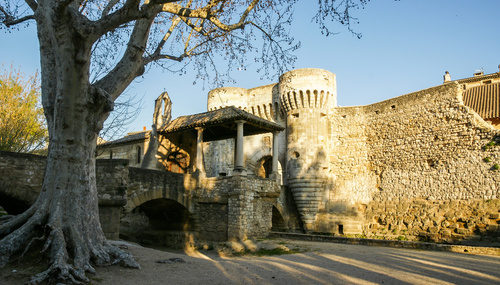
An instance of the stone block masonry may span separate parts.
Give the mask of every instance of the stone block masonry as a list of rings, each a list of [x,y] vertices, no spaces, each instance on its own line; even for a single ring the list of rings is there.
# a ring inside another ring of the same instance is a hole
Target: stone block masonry
[[[28,208],[37,198],[42,185],[46,162],[45,157],[36,155],[0,151],[0,188],[1,206],[5,208],[9,214],[19,214]],[[99,209],[101,225],[106,237],[110,239],[118,239],[120,215],[120,208],[125,205],[126,199],[126,189],[128,181],[128,160],[97,160],[96,166],[98,195],[99,199]]]
[[[215,178],[205,178],[194,175],[128,167],[128,160],[97,160],[96,174],[99,202],[99,211],[102,228],[108,239],[118,239],[121,229],[128,237],[142,232],[148,240],[161,240],[167,245],[181,245],[194,240],[225,241],[229,239],[238,240],[267,236],[272,226],[272,207],[276,206],[281,187],[275,180],[255,177],[237,176],[230,176]],[[7,152],[0,152],[0,206],[4,207],[9,213],[16,214],[26,210],[37,197],[42,185],[45,165],[45,157]],[[123,218],[122,226],[119,221]]]
[[[383,237],[391,239],[414,240],[453,243],[472,243],[483,242],[500,246],[500,232],[499,228],[500,220],[499,215],[500,199],[448,200],[404,199],[396,201],[370,202],[365,212],[367,223],[365,231],[369,237]]]
[[[500,136],[499,132],[462,103],[460,87],[456,84],[448,84],[424,90],[367,106],[336,108],[330,114],[331,127],[329,157],[331,186],[325,207],[318,216],[318,225],[324,223],[327,218],[345,226],[354,223],[357,230],[350,232],[371,236],[444,242],[479,240],[499,242],[498,219],[488,219],[499,214],[500,208],[500,172],[494,169],[493,164],[500,162],[500,147],[496,142]],[[330,229],[334,232],[339,229]]]
[[[500,131],[464,104],[462,97],[465,86],[459,82],[452,82],[366,106],[337,107],[336,75],[322,69],[299,69],[282,74],[278,83],[251,89],[221,88],[210,91],[208,99],[208,110],[233,105],[258,115],[286,126],[286,130],[281,135],[279,159],[283,172],[283,188],[294,195],[290,200],[280,198],[283,208],[296,208],[301,221],[291,228],[301,227],[305,231],[348,235],[352,234],[381,237],[443,241],[477,239],[495,241],[498,234],[497,220],[480,218],[478,213],[499,213],[500,183],[500,170],[496,170],[500,162]],[[232,154],[231,143],[207,145],[207,157],[208,167],[215,170],[210,173],[216,175],[233,162],[231,157],[218,154]],[[255,138],[246,155],[250,165],[265,154],[263,142]],[[445,218],[442,208],[452,209],[450,205],[463,208],[464,214],[461,218]],[[262,115],[254,105],[273,106],[273,116]],[[415,217],[415,223],[409,223],[407,212],[424,214],[423,220]],[[284,211],[284,220],[293,221],[288,211]],[[476,221],[470,229],[463,221]],[[391,204],[401,211],[392,211]],[[250,201],[252,197],[241,197]]]

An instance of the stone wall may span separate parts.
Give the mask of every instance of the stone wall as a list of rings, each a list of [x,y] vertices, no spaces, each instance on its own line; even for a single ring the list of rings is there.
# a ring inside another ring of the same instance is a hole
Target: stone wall
[[[6,201],[1,203],[8,213],[17,214],[27,209],[37,198],[42,185],[46,162],[45,157],[35,155],[0,151],[0,194],[2,197],[1,201]]]
[[[500,245],[499,215],[500,199],[448,200],[429,200],[414,198],[416,199],[400,199],[396,201],[383,201],[370,203],[366,210],[367,225],[365,232],[368,237],[391,239],[428,241],[454,243],[464,243],[487,242],[491,245]]]
[[[25,210],[35,201],[42,186],[43,178],[46,162],[46,158],[42,156],[27,154],[0,151],[0,198],[1,196],[0,204],[10,213],[17,214]],[[96,166],[98,195],[99,199],[99,210],[101,225],[104,232],[107,238],[114,239],[118,239],[118,229],[120,214],[120,209],[125,203],[125,190],[128,180],[128,161],[124,160],[97,160]]]
[[[229,187],[228,196],[228,239],[240,239],[264,237],[269,233],[272,227],[272,208],[276,201],[280,193],[280,188],[276,182],[270,179],[265,179],[242,176],[234,176],[223,185]]]
[[[349,234],[362,233],[368,236],[382,236],[440,241],[495,238],[498,234],[497,218],[484,218],[495,217],[499,213],[500,181],[500,171],[495,171],[495,165],[500,163],[500,132],[463,104],[460,87],[456,84],[447,84],[402,96],[368,106],[336,108],[329,113],[330,126],[329,143],[329,189],[324,209],[320,209],[316,222],[318,231]],[[462,207],[462,212],[455,207]]]
[[[182,174],[156,170],[137,168],[130,167],[129,170],[129,183],[127,189],[127,203],[124,210],[128,212],[148,201],[163,198],[174,200],[185,207],[190,211],[194,211],[191,204],[190,192],[197,187],[196,177],[188,174]]]
[[[500,174],[490,169],[494,162],[500,162],[500,150],[498,146],[485,150],[484,147],[500,132],[486,123],[476,114],[464,105],[461,100],[461,91],[456,84],[441,86],[417,92],[368,106],[365,110],[369,116],[369,127],[366,132],[369,149],[369,159],[373,170],[378,177],[378,192],[374,195],[374,200],[388,200],[402,198],[425,198],[431,200],[495,199],[500,197]],[[491,157],[492,163],[486,163],[482,160],[486,157]]]
[[[474,211],[467,211],[470,220],[476,221],[476,228],[466,231],[467,225],[457,219],[443,218],[442,209],[449,209],[452,202],[485,213],[497,213],[500,209],[497,202],[500,197],[500,166],[500,134],[497,121],[487,122],[463,104],[462,95],[465,83],[449,83],[366,106],[350,107],[336,107],[336,90],[335,75],[320,69],[302,69],[286,73],[280,77],[279,83],[250,89],[234,88],[220,88],[210,92],[208,100],[209,110],[230,105],[234,105],[264,118],[286,124],[286,131],[281,134],[279,160],[283,169],[283,183],[295,197],[291,200],[283,190],[276,206],[286,221],[293,221],[293,208],[296,204],[304,230],[342,234],[365,234],[371,236],[394,231],[405,231],[407,238],[431,237],[445,242],[452,236],[466,235],[495,236],[495,219],[477,220]],[[223,173],[231,174],[234,144],[229,140],[205,146],[205,165],[211,175],[216,176]],[[270,148],[266,148],[265,135],[245,138],[245,157],[250,175],[255,174],[259,157],[270,155]],[[282,115],[275,118],[250,107],[269,103]],[[412,213],[424,213],[425,219],[415,218],[415,223],[404,223],[408,211]],[[246,194],[238,198],[250,205],[252,198]],[[436,235],[436,230],[445,232],[451,229],[452,233]],[[404,212],[392,211],[390,204],[394,206]]]
[[[228,241],[228,207],[227,202],[214,202],[210,203],[206,202],[201,202],[197,203],[196,207],[197,207],[196,211],[198,219],[198,224],[197,229],[198,236],[203,238],[203,240],[212,241]]]
[[[131,167],[140,167],[146,153],[149,141],[149,137],[145,139],[139,140],[124,143],[98,146],[97,151],[98,156],[96,157],[99,159],[110,159],[112,151],[112,159],[123,159],[128,160]]]
[[[123,206],[123,221],[124,233],[130,237],[142,231],[146,232],[141,238],[148,240],[163,240],[165,245],[167,237],[175,237],[175,245],[183,238],[189,239],[179,244],[193,243],[193,239],[222,241],[229,239],[242,239],[266,236],[272,225],[272,206],[276,205],[280,190],[279,184],[274,180],[258,178],[251,176],[232,176],[213,178],[207,178],[189,174],[181,174],[162,171],[129,167],[127,160],[106,160],[97,160],[96,170],[100,217],[103,230],[108,238],[117,240],[120,229],[120,210]],[[41,188],[45,165],[45,158],[40,156],[5,152],[0,152],[0,205],[7,209],[15,199],[26,204],[25,209],[35,200]],[[179,215],[182,220],[169,220],[176,229],[171,230],[167,227],[158,227],[162,214]],[[148,208],[142,208],[148,203]]]
[[[185,235],[186,238],[198,240],[223,241],[230,239],[245,239],[265,236],[270,231],[272,224],[272,207],[277,204],[277,199],[280,193],[280,188],[276,181],[269,179],[263,179],[251,176],[200,177],[193,175],[179,174],[146,169],[130,168],[129,173],[129,186],[127,192],[128,201],[125,210],[121,231],[129,236],[138,235],[135,239],[151,239],[151,237],[145,237],[141,232],[147,231],[149,236],[152,229],[147,229],[148,218],[138,209],[147,202],[162,199],[167,199],[175,201],[187,209],[193,221],[193,234]],[[174,235],[173,231],[156,232],[160,236]],[[134,227],[139,227],[134,233]],[[186,240],[184,244],[190,244]]]
[[[495,164],[500,162],[500,132],[485,122],[474,112],[462,103],[460,86],[450,84],[417,92],[368,106],[366,111],[370,119],[370,127],[366,130],[368,144],[370,148],[369,158],[373,172],[377,175],[377,188],[367,209],[365,232],[371,235],[396,232],[410,238],[418,237],[438,241],[496,238],[500,234],[497,215],[500,210],[500,172],[493,169]],[[381,218],[379,209],[384,207],[386,214]],[[413,218],[414,222],[408,223],[409,216]],[[391,204],[400,209],[394,211]]]

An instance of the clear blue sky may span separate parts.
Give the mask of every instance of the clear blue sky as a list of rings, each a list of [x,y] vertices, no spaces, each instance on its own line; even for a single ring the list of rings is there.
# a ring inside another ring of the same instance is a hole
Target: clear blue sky
[[[445,70],[449,71],[453,79],[468,77],[477,69],[482,69],[487,73],[497,72],[500,61],[500,0],[469,1],[463,0],[424,0],[412,1],[372,0],[365,9],[355,13],[361,23],[354,28],[364,35],[359,40],[340,25],[335,27],[340,34],[327,38],[321,35],[315,23],[311,21],[315,1],[304,0],[297,7],[292,32],[303,45],[296,53],[298,59],[294,68],[313,67],[327,69],[337,75],[339,105],[346,106],[369,104],[440,84]],[[153,68],[131,85],[127,92],[145,97],[140,114],[134,123],[129,126],[129,131],[141,130],[143,125],[150,128],[152,117],[154,99],[163,91],[167,91],[173,100],[173,117],[206,111],[206,96],[210,87],[203,88],[202,81],[193,86],[194,75],[190,73],[181,76]],[[2,32],[0,46],[0,64],[18,66],[27,74],[39,69],[39,51],[34,26],[10,34]],[[245,71],[236,71],[233,75],[237,83],[232,85],[248,88],[277,82],[277,78],[260,80],[261,76],[251,67]]]

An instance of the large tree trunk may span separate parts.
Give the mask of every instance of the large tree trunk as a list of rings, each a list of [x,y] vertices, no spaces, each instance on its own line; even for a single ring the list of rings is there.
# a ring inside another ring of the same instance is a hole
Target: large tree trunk
[[[98,211],[98,199],[95,174],[95,158],[96,138],[104,120],[112,108],[112,101],[100,91],[89,84],[90,44],[75,31],[67,28],[71,25],[60,25],[59,21],[69,21],[48,14],[37,20],[40,40],[42,71],[42,99],[49,131],[49,148],[43,185],[38,199],[27,211],[0,226],[0,267],[6,264],[14,254],[22,254],[29,249],[33,241],[43,241],[42,251],[49,257],[50,268],[32,278],[32,283],[39,283],[46,280],[70,283],[88,282],[84,272],[95,272],[91,264],[104,265],[118,263],[131,267],[140,267],[130,255],[111,245],[106,240],[100,225]]]

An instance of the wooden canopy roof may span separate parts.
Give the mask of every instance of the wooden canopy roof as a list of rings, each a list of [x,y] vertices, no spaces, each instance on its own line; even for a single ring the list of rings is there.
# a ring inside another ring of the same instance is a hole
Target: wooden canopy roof
[[[184,133],[186,132],[196,136],[196,128],[201,127],[204,129],[203,136],[203,141],[208,141],[221,140],[235,137],[236,133],[236,121],[245,120],[244,131],[245,136],[271,132],[280,131],[285,128],[280,125],[275,123],[261,118],[233,106],[229,106],[224,108],[207,112],[178,117],[166,126],[159,130],[159,133],[164,135]]]

